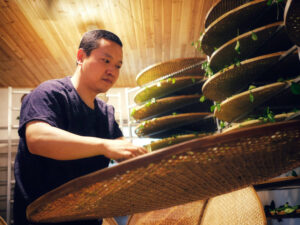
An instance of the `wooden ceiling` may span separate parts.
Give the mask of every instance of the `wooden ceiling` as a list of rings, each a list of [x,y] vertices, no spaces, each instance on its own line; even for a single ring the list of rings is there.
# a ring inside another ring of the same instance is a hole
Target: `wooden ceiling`
[[[73,74],[75,67],[76,52],[83,32],[93,29],[104,29],[109,30],[117,34],[123,42],[124,62],[119,79],[114,87],[137,87],[135,79],[137,74],[143,69],[152,64],[178,58],[200,56],[199,52],[190,43],[197,40],[204,29],[204,20],[209,9],[216,0],[95,0],[1,0],[0,7],[0,87],[34,87],[46,80],[62,77]]]

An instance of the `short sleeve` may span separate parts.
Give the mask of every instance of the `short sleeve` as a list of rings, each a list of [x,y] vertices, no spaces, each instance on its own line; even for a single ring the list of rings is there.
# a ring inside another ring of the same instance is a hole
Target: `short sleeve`
[[[55,127],[60,127],[62,123],[62,114],[61,112],[62,108],[60,107],[61,103],[59,103],[59,92],[54,90],[52,85],[48,83],[43,83],[24,98],[21,109],[20,115],[20,119],[19,130],[18,130],[20,137],[25,137],[25,129],[28,122],[36,120],[43,121]]]
[[[123,134],[117,122],[115,120],[114,122],[114,126],[113,139],[119,138],[124,136],[123,135]]]
[[[115,119],[114,115],[115,111],[114,112],[114,107],[110,105],[107,105],[108,116],[109,124],[109,130],[111,138],[114,139],[118,138],[123,137],[123,134],[118,124]]]

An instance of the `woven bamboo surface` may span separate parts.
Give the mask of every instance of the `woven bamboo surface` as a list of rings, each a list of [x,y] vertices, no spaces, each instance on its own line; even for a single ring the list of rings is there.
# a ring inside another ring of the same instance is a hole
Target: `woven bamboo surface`
[[[279,52],[261,56],[242,61],[239,66],[233,65],[224,70],[219,72],[207,80],[202,87],[202,91],[205,96],[209,99],[216,101],[221,101],[246,88],[254,81],[260,82],[265,81],[264,83],[269,83],[277,81],[279,78],[283,79],[292,78],[289,76],[294,76],[299,74],[300,68],[300,62],[298,58],[297,51],[294,51],[294,53],[290,54],[283,59],[280,58],[287,52]]]
[[[104,220],[103,218],[103,222],[102,225],[118,225],[118,224],[114,218],[105,218]]]
[[[185,204],[164,209],[143,213],[133,214],[129,219],[127,225],[198,225],[203,209],[205,205],[205,201],[202,200],[198,201]]]
[[[261,105],[267,99],[277,95],[281,91],[287,86],[287,83],[281,82],[275,82],[277,83],[270,84],[250,90],[240,93],[229,98],[222,102],[220,106],[220,110],[215,110],[214,115],[219,119],[224,121],[231,122],[236,119],[241,115],[242,115],[246,112],[251,112],[255,108]],[[253,102],[250,101],[250,97],[251,93],[254,98]]]
[[[163,148],[180,143],[186,141],[210,135],[212,134],[206,133],[195,133],[193,134],[179,135],[165,138],[155,141],[154,141],[149,144],[145,146],[146,148],[149,152],[157,150]]]
[[[202,48],[205,53],[210,56],[214,51],[220,47],[225,43],[239,35],[247,32],[274,22],[283,21],[283,10],[284,6],[281,2],[278,7],[274,4],[270,6],[267,5],[267,0],[259,0],[257,1],[252,1],[244,4],[222,15],[218,18],[206,28],[203,34],[200,39]]]
[[[131,216],[127,224],[128,225],[224,225],[264,225],[267,223],[262,204],[261,203],[253,187],[252,186],[236,191],[215,197],[205,201],[198,201],[186,204],[149,212],[135,214]]]
[[[263,207],[253,187],[249,187],[237,191],[222,195],[209,199],[204,211],[203,217],[200,225],[262,225],[266,225],[267,223]]]
[[[291,82],[278,82],[252,89],[233,96],[229,98],[222,102],[220,106],[220,110],[215,110],[214,114],[218,119],[229,122],[239,122],[245,119],[250,116],[258,116],[263,114],[267,107],[274,113],[276,114],[285,112],[289,112],[297,108],[300,104],[300,100],[299,96],[292,93],[290,88]],[[254,98],[252,103],[250,99],[251,95]]]
[[[152,83],[152,84],[142,88],[138,91],[134,97],[134,102],[137,104],[141,104],[152,99],[153,98],[160,98],[165,97],[170,95],[174,96],[175,95],[183,95],[200,93],[201,91],[202,86],[204,82],[204,76],[184,76],[182,77],[177,77],[173,79],[169,79],[160,81],[156,83]]]
[[[242,61],[246,59],[277,52],[281,51],[285,51],[292,47],[292,44],[287,35],[285,29],[283,29],[283,22],[277,22],[256,29],[243,34],[227,42],[218,49],[213,53],[210,59],[209,64],[212,70],[216,72],[224,68],[225,65],[231,65],[235,63],[235,59]],[[239,41],[240,47],[240,52],[236,51],[235,48],[237,41]],[[257,41],[252,39],[252,34],[255,33],[257,37]]]
[[[300,46],[300,16],[299,18],[300,12],[300,4],[299,0],[288,0],[286,4],[286,6],[284,14],[284,19],[285,25],[288,35],[292,41],[294,43],[299,46]]]
[[[126,215],[165,208],[186,203],[193,201],[202,200],[243,188],[255,183],[261,182],[279,175],[292,169],[300,166],[300,121],[289,121],[242,129],[223,134],[217,134],[189,141],[153,152],[121,163],[115,166],[73,180],[44,195],[29,205],[27,209],[27,216],[31,221],[48,222],[70,221],[81,219],[103,218]]]
[[[152,82],[167,75],[184,70],[173,77],[176,77],[178,75],[182,76],[185,75],[196,75],[200,76],[204,74],[204,72],[201,68],[201,64],[200,63],[205,60],[204,58],[196,57],[192,58],[181,58],[168,61],[155,64],[148,67],[143,70],[137,75],[136,79],[138,86],[142,86],[150,82]],[[189,67],[193,67],[191,69],[183,70],[185,69]],[[197,63],[197,66],[193,66],[196,65]]]
[[[262,124],[271,123],[270,121],[265,122],[263,119],[254,119],[252,120],[247,120],[243,122],[239,123],[235,123],[231,124],[231,126],[222,130],[223,133],[231,131],[242,128],[257,126]],[[274,118],[275,122],[279,122],[284,120],[296,114],[294,113],[296,112],[292,112],[288,113],[284,113],[275,115]],[[295,119],[300,119],[300,115],[299,115],[294,118]]]
[[[177,114],[181,113],[202,112],[210,112],[210,106],[213,105],[212,101],[206,100],[208,101],[200,102],[201,95],[179,95],[181,96],[168,97],[152,101],[149,102],[141,106],[134,108],[131,115],[136,121],[148,119],[155,117],[160,117],[165,115],[169,115],[176,112]]]
[[[135,132],[139,137],[143,137],[160,138],[169,137],[173,135],[201,132],[211,132],[216,130],[216,125],[211,113],[201,112],[195,113],[185,113],[160,117],[145,121],[136,127]]]
[[[235,8],[248,2],[250,1],[248,0],[220,0],[216,2],[215,2],[209,10],[207,14],[206,13],[205,24],[205,28],[207,28],[211,23],[224,14],[229,11]]]

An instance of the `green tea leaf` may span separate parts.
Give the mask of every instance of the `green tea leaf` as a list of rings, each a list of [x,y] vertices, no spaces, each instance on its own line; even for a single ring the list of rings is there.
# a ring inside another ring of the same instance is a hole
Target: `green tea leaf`
[[[217,111],[220,111],[221,110],[221,106],[218,102],[217,104]]]
[[[235,60],[235,65],[239,67],[241,64],[242,63],[238,60]]]
[[[220,125],[221,129],[225,128],[225,122],[224,121],[220,121]]]
[[[257,33],[252,32],[251,36],[252,40],[256,41],[257,39],[258,41],[258,38],[256,34]]]
[[[214,111],[216,107],[216,105],[213,105],[210,107],[210,111],[213,112],[214,112]]]
[[[239,55],[240,53],[240,44],[239,40],[237,40],[235,48],[235,50]]]
[[[133,109],[132,110],[130,115],[133,116],[135,114],[136,110],[135,108]]]
[[[291,86],[291,90],[293,94],[298,95],[300,94],[300,84],[293,82],[292,82]]]
[[[249,99],[252,104],[254,101],[254,97],[251,91],[250,90]]]
[[[250,85],[248,90],[251,90],[256,88],[256,86],[252,85]]]
[[[213,71],[212,70],[207,61],[203,63],[202,63],[201,67],[205,72],[205,76],[206,76],[210,77],[214,75]]]
[[[200,102],[204,102],[206,99],[206,98],[203,94],[199,100]]]

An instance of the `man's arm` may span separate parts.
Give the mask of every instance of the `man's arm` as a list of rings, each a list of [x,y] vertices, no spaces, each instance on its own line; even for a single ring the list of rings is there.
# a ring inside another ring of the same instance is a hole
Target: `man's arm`
[[[71,160],[85,158],[99,155],[103,155],[108,158],[119,159],[128,159],[145,153],[148,151],[142,147],[136,146],[121,138],[113,140],[82,136],[74,134],[52,126],[45,122],[39,121],[33,121],[26,124],[26,140],[29,151],[33,154],[58,160]]]

